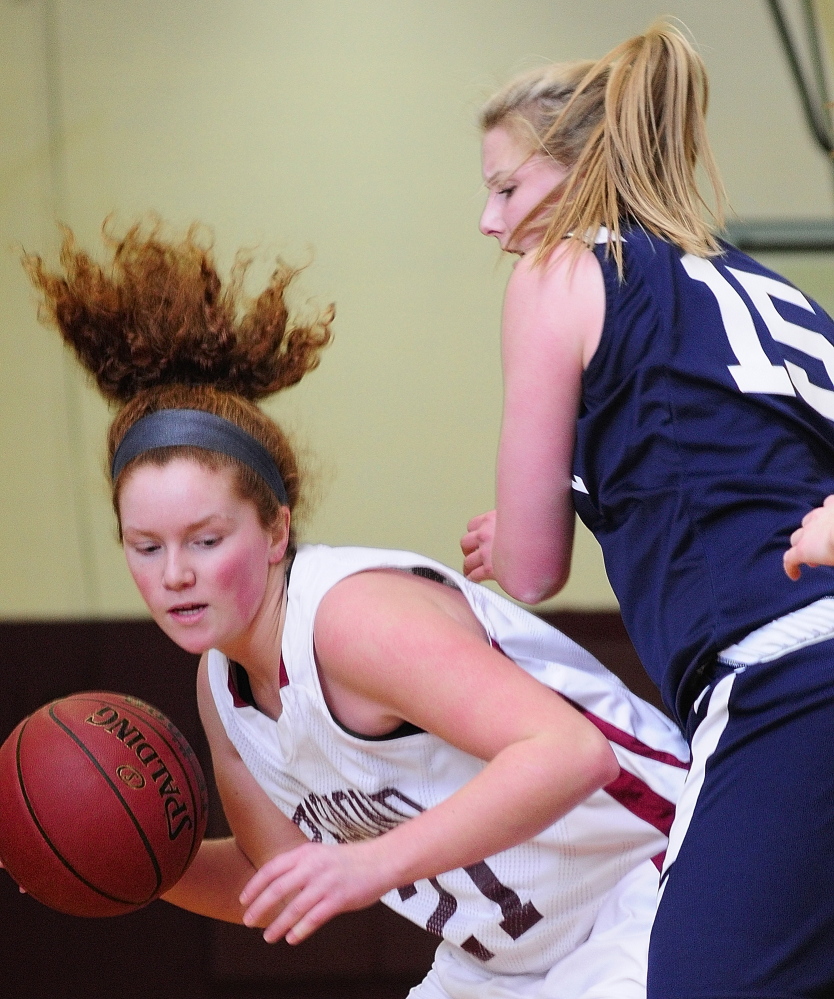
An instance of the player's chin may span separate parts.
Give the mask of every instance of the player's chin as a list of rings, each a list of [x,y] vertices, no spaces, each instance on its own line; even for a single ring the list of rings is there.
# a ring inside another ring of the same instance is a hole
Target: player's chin
[[[166,613],[153,616],[163,632],[176,644],[185,651],[196,655],[200,655],[217,645],[216,641],[210,630],[204,625],[199,627],[193,623],[184,623]]]

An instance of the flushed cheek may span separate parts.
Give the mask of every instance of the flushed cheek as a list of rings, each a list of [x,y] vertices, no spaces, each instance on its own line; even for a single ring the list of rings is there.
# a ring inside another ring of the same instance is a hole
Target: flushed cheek
[[[229,595],[232,599],[235,611],[238,616],[245,619],[250,618],[260,605],[264,595],[266,580],[266,560],[261,561],[249,556],[242,555],[225,561],[218,568],[216,579],[220,591]]]

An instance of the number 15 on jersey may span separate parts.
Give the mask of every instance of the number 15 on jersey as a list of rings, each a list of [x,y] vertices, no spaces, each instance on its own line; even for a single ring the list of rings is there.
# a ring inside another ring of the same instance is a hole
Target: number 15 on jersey
[[[738,362],[727,367],[741,392],[792,396],[799,395],[807,404],[829,420],[834,420],[834,390],[812,383],[804,367],[787,360],[775,365],[766,354],[759,337],[748,303],[711,260],[687,254],[680,260],[689,277],[706,285],[715,297],[729,344]],[[765,275],[728,268],[747,294],[773,340],[814,358],[822,363],[830,381],[834,386],[834,345],[820,333],[788,321],[781,316],[774,305],[774,298],[787,302],[815,314],[814,308],[801,292],[792,286]]]

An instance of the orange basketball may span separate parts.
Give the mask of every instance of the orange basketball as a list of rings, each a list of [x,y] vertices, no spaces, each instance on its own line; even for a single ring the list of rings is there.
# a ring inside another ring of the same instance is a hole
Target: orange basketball
[[[189,866],[204,836],[207,817],[207,790],[200,764],[184,737],[161,712],[135,697],[105,692],[87,692],[68,696],[47,704],[22,721],[0,747],[0,860],[17,883],[37,900],[61,912],[79,916],[111,916],[129,912],[147,905],[174,885]]]

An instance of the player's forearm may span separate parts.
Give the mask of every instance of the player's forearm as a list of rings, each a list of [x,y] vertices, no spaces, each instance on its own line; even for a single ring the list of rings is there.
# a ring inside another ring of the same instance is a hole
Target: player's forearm
[[[180,881],[162,897],[165,901],[203,916],[234,923],[242,923],[243,908],[239,900],[241,890],[256,870],[239,848],[233,837],[224,839],[211,839],[203,841],[196,857]]]
[[[366,845],[377,851],[379,863],[391,888],[477,862],[534,837],[593,793],[616,778],[620,768],[608,743],[596,730],[584,731],[566,754],[564,746],[546,748],[531,741],[507,747],[480,774],[445,801]]]
[[[545,482],[533,474],[527,462],[507,455],[507,441],[503,440],[498,464],[496,521],[492,550],[493,576],[505,592],[524,603],[534,604],[553,596],[564,587],[570,571],[575,519],[570,489],[566,481],[560,491],[553,481],[555,473],[550,471]],[[525,490],[519,491],[517,485],[520,480],[526,483]]]
[[[540,558],[541,548],[530,554],[536,557],[526,559],[519,556],[520,550],[512,541],[507,545],[502,544],[503,536],[496,533],[496,541],[493,549],[492,576],[505,592],[516,600],[529,605],[537,604],[554,596],[560,592],[567,581],[570,568],[570,554],[563,560],[547,560]]]

